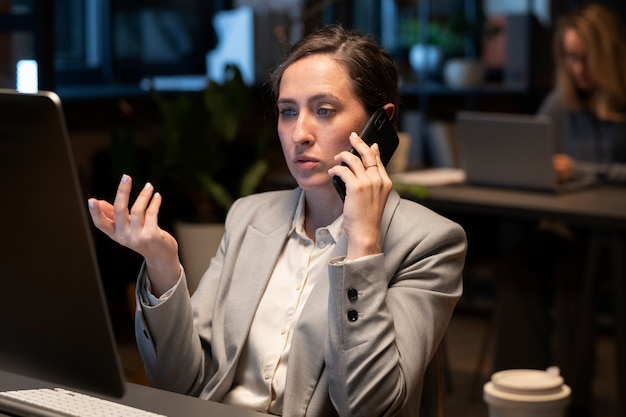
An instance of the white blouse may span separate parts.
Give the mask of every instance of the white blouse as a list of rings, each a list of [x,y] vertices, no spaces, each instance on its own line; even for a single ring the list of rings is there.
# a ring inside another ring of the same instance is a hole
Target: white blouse
[[[222,402],[240,406],[267,413],[281,415],[286,378],[289,352],[294,327],[310,293],[317,280],[328,276],[327,270],[332,250],[343,231],[341,215],[330,225],[316,230],[315,243],[306,234],[304,228],[304,192],[294,214],[294,219],[290,233],[263,295],[252,323],[250,331],[239,362],[232,388]]]

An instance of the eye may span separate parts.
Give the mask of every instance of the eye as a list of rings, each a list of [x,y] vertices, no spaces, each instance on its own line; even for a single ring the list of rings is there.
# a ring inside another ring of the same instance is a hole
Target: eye
[[[281,117],[285,118],[286,117],[290,117],[297,116],[298,113],[296,109],[294,108],[288,107],[283,108],[279,109],[279,113]]]
[[[334,109],[322,107],[318,109],[317,113],[321,116],[330,116],[334,113]]]

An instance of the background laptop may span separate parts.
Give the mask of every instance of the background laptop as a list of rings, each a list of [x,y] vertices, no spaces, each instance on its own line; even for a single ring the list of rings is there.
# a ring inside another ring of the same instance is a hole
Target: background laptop
[[[478,185],[552,192],[559,192],[579,187],[574,184],[559,184],[553,167],[552,158],[555,150],[551,119],[543,115],[534,115],[463,111],[457,113],[456,119],[459,157],[461,165],[465,172],[466,183]]]
[[[0,215],[2,222],[0,245],[0,285],[3,291],[0,306],[0,369],[6,371],[98,394],[120,397],[124,391],[124,381],[100,277],[86,211],[86,200],[81,193],[59,98],[54,93],[22,94],[0,88],[0,193],[2,200]]]

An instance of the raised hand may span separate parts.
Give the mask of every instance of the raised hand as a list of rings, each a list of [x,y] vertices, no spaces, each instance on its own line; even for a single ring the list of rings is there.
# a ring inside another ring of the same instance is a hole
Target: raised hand
[[[116,242],[140,254],[145,258],[148,275],[150,279],[153,293],[158,296],[165,292],[177,282],[180,274],[180,264],[178,256],[178,245],[173,236],[159,227],[158,222],[158,214],[162,200],[161,194],[154,192],[154,188],[149,182],[144,186],[129,211],[129,199],[132,186],[132,178],[124,173],[119,185],[113,205],[106,201],[93,198],[88,200],[89,212],[96,227]]]
[[[392,188],[392,183],[381,160],[378,145],[368,146],[354,131],[350,137],[351,144],[361,156],[360,158],[347,151],[341,153],[335,158],[338,163],[345,162],[347,166],[337,165],[329,170],[330,175],[340,175],[345,183],[347,191],[343,209],[343,221],[344,229],[348,237],[348,248],[347,259],[380,253],[382,245],[380,227],[383,213],[387,199]]]

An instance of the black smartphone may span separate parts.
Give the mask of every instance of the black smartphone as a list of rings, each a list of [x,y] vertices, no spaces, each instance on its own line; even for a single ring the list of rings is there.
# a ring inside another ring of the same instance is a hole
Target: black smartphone
[[[372,115],[359,135],[364,142],[370,146],[378,142],[382,162],[386,166],[394,153],[399,143],[399,139],[397,133],[383,108],[379,108]],[[346,191],[345,184],[339,176],[333,176],[333,183],[342,200],[345,200]],[[352,147],[351,152],[356,155],[360,156],[356,150]]]

